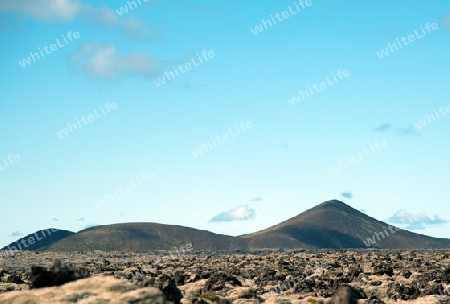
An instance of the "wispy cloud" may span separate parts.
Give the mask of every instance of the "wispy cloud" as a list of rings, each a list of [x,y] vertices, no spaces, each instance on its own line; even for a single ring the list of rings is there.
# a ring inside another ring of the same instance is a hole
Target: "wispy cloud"
[[[13,237],[19,237],[24,235],[19,231],[15,231],[13,232],[8,236]]]
[[[450,31],[450,13],[445,15],[441,18],[441,22],[446,30]]]
[[[126,76],[138,76],[146,78],[158,75],[162,70],[164,65],[168,63],[167,61],[162,61],[145,53],[139,52],[124,54],[119,54],[114,44],[103,44],[96,42],[89,42],[81,45],[80,49],[68,57],[69,63],[73,68],[90,78],[113,79],[117,79]]]
[[[69,21],[75,18],[81,12],[81,5],[78,1],[72,0],[44,0],[22,1],[0,0],[0,12],[13,12],[25,17],[30,17],[36,20],[36,21],[51,22],[63,20],[64,21]]]
[[[159,40],[163,38],[163,31],[159,28],[150,29],[140,20],[132,16],[125,18],[121,18],[111,9],[105,5],[98,7],[91,6],[90,4],[84,4],[76,0],[44,0],[22,1],[0,0],[0,13],[5,12],[12,12],[26,18],[31,18],[36,21],[49,23],[56,22],[69,22],[80,19],[107,29],[117,29],[126,37],[132,39],[146,39]]]
[[[264,200],[260,197],[253,197],[255,198],[251,198],[250,201],[260,201]]]
[[[117,29],[127,38],[138,40],[162,40],[164,35],[162,29],[158,27],[149,29],[143,21],[134,17],[120,18],[115,12],[105,5],[99,8],[88,5],[82,5],[80,16],[81,17],[88,22],[109,29]]]
[[[82,218],[77,219],[77,221],[82,222],[86,221],[84,220],[86,219],[82,217]]]
[[[110,9],[104,5],[97,8],[90,5],[82,5],[80,11],[80,17],[84,18],[87,21],[104,27],[111,28],[118,25],[121,21],[114,11]]]
[[[286,149],[290,148],[290,145],[287,143],[270,143],[266,145],[267,147],[271,148],[275,148]]]
[[[52,222],[53,221],[59,221],[59,219],[57,218],[53,218]]]
[[[135,18],[129,18],[121,24],[121,29],[127,38],[138,40],[147,40],[158,41],[164,39],[164,30],[160,27],[156,27],[148,28],[143,21]]]
[[[352,193],[349,191],[347,192],[343,192],[342,191],[341,196],[348,199],[352,199],[353,197]]]
[[[397,134],[401,136],[417,136],[421,134],[417,132],[417,128],[414,127],[413,124],[411,124],[405,127],[398,127],[397,130]]]
[[[417,230],[425,230],[426,226],[430,226],[443,225],[449,222],[445,220],[434,214],[434,218],[431,218],[424,213],[424,212],[416,214],[409,213],[403,209],[398,211],[392,216],[387,219],[387,223],[388,222],[392,224],[403,225],[407,225],[404,229]]]
[[[392,126],[392,124],[384,123],[373,129],[372,130],[372,131],[377,132],[385,132],[390,130]]]
[[[248,205],[243,205],[245,206],[240,206],[226,212],[223,212],[213,217],[209,222],[221,222],[240,221],[244,221],[248,220],[253,219],[256,217],[256,211],[252,209],[250,209]]]

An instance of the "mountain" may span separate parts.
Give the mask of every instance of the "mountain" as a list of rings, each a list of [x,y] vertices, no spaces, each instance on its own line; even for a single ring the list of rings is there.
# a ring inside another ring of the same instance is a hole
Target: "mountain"
[[[115,250],[121,251],[134,250],[167,250],[180,247],[181,244],[192,244],[193,250],[244,250],[249,248],[246,246],[247,240],[240,238],[212,233],[212,232],[174,225],[168,225],[153,223],[124,223],[120,224],[97,226],[86,229],[68,237],[48,247],[47,251],[69,251],[92,250],[102,250],[106,251]]]
[[[70,231],[51,228],[44,230],[40,230],[32,234],[30,234],[4,247],[3,250],[9,250],[7,249],[16,250],[28,250],[32,251],[39,250],[43,250],[47,247],[54,243],[76,233]]]
[[[193,250],[242,250],[265,249],[365,249],[369,248],[388,249],[450,249],[450,240],[429,237],[396,228],[358,211],[338,200],[330,200],[322,203],[300,214],[281,223],[264,230],[238,237],[216,234],[208,231],[195,229],[181,226],[152,223],[126,223],[91,227],[75,234],[69,232],[63,233],[44,239],[45,243],[40,243],[38,247],[30,247],[29,250],[44,249],[49,251],[112,250],[124,251],[133,250],[172,250],[184,244],[192,244]]]
[[[430,237],[399,229],[377,220],[337,200],[330,200],[323,203],[279,224],[258,232],[240,236],[249,241],[249,249],[276,248],[290,248],[319,249],[323,248],[334,249],[359,248],[398,249],[427,249],[450,248],[450,240]]]

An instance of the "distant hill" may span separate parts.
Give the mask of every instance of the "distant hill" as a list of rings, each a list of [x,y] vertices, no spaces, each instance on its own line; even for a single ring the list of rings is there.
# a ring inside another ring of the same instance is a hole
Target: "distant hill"
[[[337,200],[330,200],[323,203],[279,224],[258,232],[241,236],[249,241],[250,249],[273,248],[293,248],[316,249],[326,248],[333,249],[360,248],[399,249],[437,249],[450,248],[450,240],[435,238],[402,230],[398,230],[388,224],[377,220]]]
[[[48,247],[48,246],[69,236],[75,234],[74,232],[52,228],[44,230],[40,230],[32,234],[30,234],[2,248],[4,251],[9,249],[14,250],[31,250],[29,251],[43,250]]]
[[[325,202],[281,223],[264,230],[238,237],[216,234],[208,231],[195,229],[181,226],[152,223],[128,223],[98,226],[92,227],[74,234],[70,232],[68,236],[61,234],[61,238],[56,242],[52,239],[46,239],[45,250],[51,251],[110,250],[126,251],[133,250],[173,250],[183,244],[192,244],[194,250],[242,250],[265,249],[365,249],[369,248],[386,249],[450,249],[450,240],[429,237],[396,228],[358,211],[338,200],[332,200]]]
[[[248,249],[246,244],[247,240],[240,238],[212,233],[208,231],[195,229],[181,226],[152,223],[125,223],[111,225],[95,226],[79,232],[51,245],[46,249],[49,251],[68,251],[91,250],[102,250],[107,251],[116,250],[121,251],[134,250],[169,250],[179,248],[180,244],[192,244],[194,250],[241,250]]]

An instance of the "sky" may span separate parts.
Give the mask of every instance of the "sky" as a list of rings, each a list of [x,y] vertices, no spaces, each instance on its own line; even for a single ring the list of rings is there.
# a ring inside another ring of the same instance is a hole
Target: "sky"
[[[0,0],[1,80],[0,143],[0,198],[1,204],[0,245],[6,245],[22,236],[49,227],[77,231],[91,226],[130,222],[152,222],[181,225],[228,235],[251,233],[281,222],[327,200],[338,199],[375,218],[421,234],[450,238],[449,154],[450,94],[448,67],[450,60],[450,2],[446,0],[425,1],[366,1],[348,0],[260,1],[176,0],[172,1]]]

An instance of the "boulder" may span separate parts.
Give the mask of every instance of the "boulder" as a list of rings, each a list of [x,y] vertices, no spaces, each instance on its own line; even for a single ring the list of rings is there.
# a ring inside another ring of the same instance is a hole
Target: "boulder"
[[[120,303],[161,304],[168,303],[163,292],[158,289],[153,287],[141,288],[124,280],[120,280],[109,276],[98,276],[84,279],[68,283],[61,286],[42,288],[25,291],[16,291],[0,294],[0,303],[7,304],[23,304],[27,303],[42,304],[55,303],[53,304],[66,303],[80,303],[87,304],[99,303],[122,304]]]

